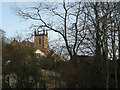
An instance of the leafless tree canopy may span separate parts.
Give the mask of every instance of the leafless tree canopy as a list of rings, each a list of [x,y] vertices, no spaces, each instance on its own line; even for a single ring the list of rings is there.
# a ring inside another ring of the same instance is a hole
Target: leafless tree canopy
[[[102,54],[106,47],[107,46],[105,46],[108,42],[109,46],[107,45],[109,49],[108,54],[109,52],[110,57],[112,57],[111,51],[112,47],[110,45],[112,36],[111,36],[110,32],[113,32],[113,24],[111,23],[115,23],[116,26],[115,27],[119,26],[119,22],[118,21],[119,15],[118,3],[102,3],[104,2],[99,3],[95,3],[91,2],[92,3],[74,2],[68,2],[64,1],[59,3],[57,2],[51,2],[43,3],[45,2],[39,3],[32,3],[29,5],[21,8],[17,7],[15,8],[15,12],[16,14],[24,19],[30,19],[38,22],[36,23],[38,24],[34,24],[30,27],[33,29],[33,28],[39,30],[39,29],[44,27],[45,28],[48,30],[52,30],[60,34],[63,39],[65,43],[65,47],[66,47],[68,52],[71,58],[74,55],[81,54],[86,55],[84,54],[91,55],[92,55],[96,53],[95,50]],[[116,39],[118,39],[117,35],[118,36],[119,36],[117,32],[116,35]],[[105,41],[105,37],[107,40],[108,37],[108,41]],[[117,41],[116,44],[118,44]],[[115,48],[118,49],[118,47]],[[107,38],[106,37],[107,34]]]

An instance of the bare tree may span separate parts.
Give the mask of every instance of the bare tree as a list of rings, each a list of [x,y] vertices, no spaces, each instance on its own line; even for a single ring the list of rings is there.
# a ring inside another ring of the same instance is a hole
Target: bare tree
[[[112,56],[113,60],[115,60],[115,66],[116,64],[116,55],[117,51],[115,47],[117,46],[115,45],[117,41],[116,39],[118,39],[120,44],[120,37],[119,22],[115,22],[118,20],[113,20],[114,17],[115,7],[114,3],[92,2],[87,3],[77,2],[67,2],[63,0],[63,2],[58,3],[54,2],[48,3],[41,2],[43,3],[33,3],[23,8],[16,7],[15,9],[15,13],[19,16],[26,20],[29,19],[35,21],[39,24],[34,24],[30,27],[33,29],[39,30],[41,28],[46,28],[47,31],[51,30],[58,33],[62,38],[64,42],[64,46],[67,50],[68,53],[70,57],[74,62],[73,64],[78,75],[78,80],[79,78],[79,67],[77,63],[76,58],[75,56],[80,55],[86,55],[87,53],[91,53],[91,55],[95,55],[95,60],[94,62],[97,67],[99,72],[103,72],[100,74],[103,76],[101,81],[103,80],[104,83],[102,83],[104,87],[109,88],[109,62],[108,64],[110,57],[108,56]],[[118,67],[115,67],[116,86],[117,88],[117,73],[116,68]],[[116,31],[118,28],[118,37],[116,37]],[[120,52],[120,45],[118,44],[119,46],[119,50],[118,48],[119,54]],[[119,55],[120,58],[120,54]]]
[[[65,45],[70,56],[72,58],[73,55],[77,55],[79,47],[80,47],[81,43],[84,39],[85,37],[84,32],[85,34],[85,22],[86,17],[85,16],[82,12],[83,10],[82,6],[80,2],[73,3],[71,2],[67,2],[64,0],[63,3],[33,3],[33,6],[28,7],[24,9],[16,8],[16,11],[17,15],[18,15],[25,19],[30,19],[41,22],[37,25],[33,25],[34,29],[36,27],[38,29],[42,27],[46,27],[47,29],[52,30],[60,34],[64,40],[65,44]],[[81,16],[84,16],[85,18],[81,18]],[[49,19],[47,18],[48,16],[49,18]],[[72,42],[71,40],[72,37]]]
[[[101,71],[102,69],[102,72],[105,78],[105,84],[106,88],[109,88],[109,62],[108,64],[109,58],[109,49],[107,48],[111,48],[113,47],[114,54],[114,58],[116,56],[115,43],[116,45],[115,40],[114,42],[116,36],[115,35],[111,36],[114,39],[112,43],[110,43],[114,46],[111,47],[110,45],[109,38],[110,36],[109,36],[111,28],[110,30],[110,24],[111,22],[115,24],[117,24],[112,20],[113,16],[112,16],[115,10],[115,6],[114,3],[106,3],[108,2],[104,3],[100,2],[99,3],[97,2],[93,3],[94,2],[90,3],[86,3],[85,5],[87,18],[89,19],[90,23],[92,23],[93,27],[90,26],[93,30],[94,31],[90,30],[90,32],[95,32],[90,35],[94,34],[92,35],[96,38],[95,39],[96,44],[94,45],[96,49],[95,53],[96,57],[95,60],[98,60],[95,63],[99,66],[97,66]],[[111,32],[115,34],[117,33],[114,31]],[[113,29],[113,25],[112,28]],[[116,29],[116,26],[115,27]],[[104,78],[103,79],[104,81]]]
[[[83,13],[84,10],[83,6],[81,2],[67,2],[64,0],[60,3],[51,2],[53,3],[31,3],[33,4],[29,6],[22,9],[17,7],[15,9],[16,14],[24,19],[29,19],[40,22],[38,23],[40,24],[36,25],[34,24],[32,27],[37,29],[38,30],[43,27],[47,29],[47,30],[51,30],[60,34],[64,41],[66,49],[69,54],[71,60],[72,58],[75,64],[73,64],[75,68],[76,72],[79,73],[79,67],[78,66],[76,62],[76,58],[73,56],[80,55],[82,51],[83,51],[81,45],[85,42],[83,42],[85,39],[87,30],[86,23],[86,15],[87,14]],[[79,74],[76,75],[78,75],[79,78]]]

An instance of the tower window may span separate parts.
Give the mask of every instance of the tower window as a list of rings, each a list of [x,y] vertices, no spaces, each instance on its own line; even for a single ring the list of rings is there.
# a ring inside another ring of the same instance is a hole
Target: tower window
[[[39,38],[39,44],[41,44],[41,38]]]

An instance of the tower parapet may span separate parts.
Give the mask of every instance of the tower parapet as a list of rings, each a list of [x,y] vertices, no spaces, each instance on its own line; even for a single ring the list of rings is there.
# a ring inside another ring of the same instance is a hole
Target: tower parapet
[[[48,38],[48,32],[45,30],[44,29],[41,33],[41,31],[36,31],[35,29],[34,34],[35,36],[39,36],[46,35]]]

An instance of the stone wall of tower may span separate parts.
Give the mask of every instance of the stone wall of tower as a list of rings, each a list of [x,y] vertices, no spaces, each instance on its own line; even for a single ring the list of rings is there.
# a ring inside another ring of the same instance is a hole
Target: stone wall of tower
[[[44,37],[44,42],[45,40],[44,45],[44,49],[48,50],[48,37]]]
[[[44,33],[39,33],[35,32],[34,39],[34,45],[35,49],[39,49],[45,52],[49,51],[48,50],[48,38],[47,33],[43,32]]]

